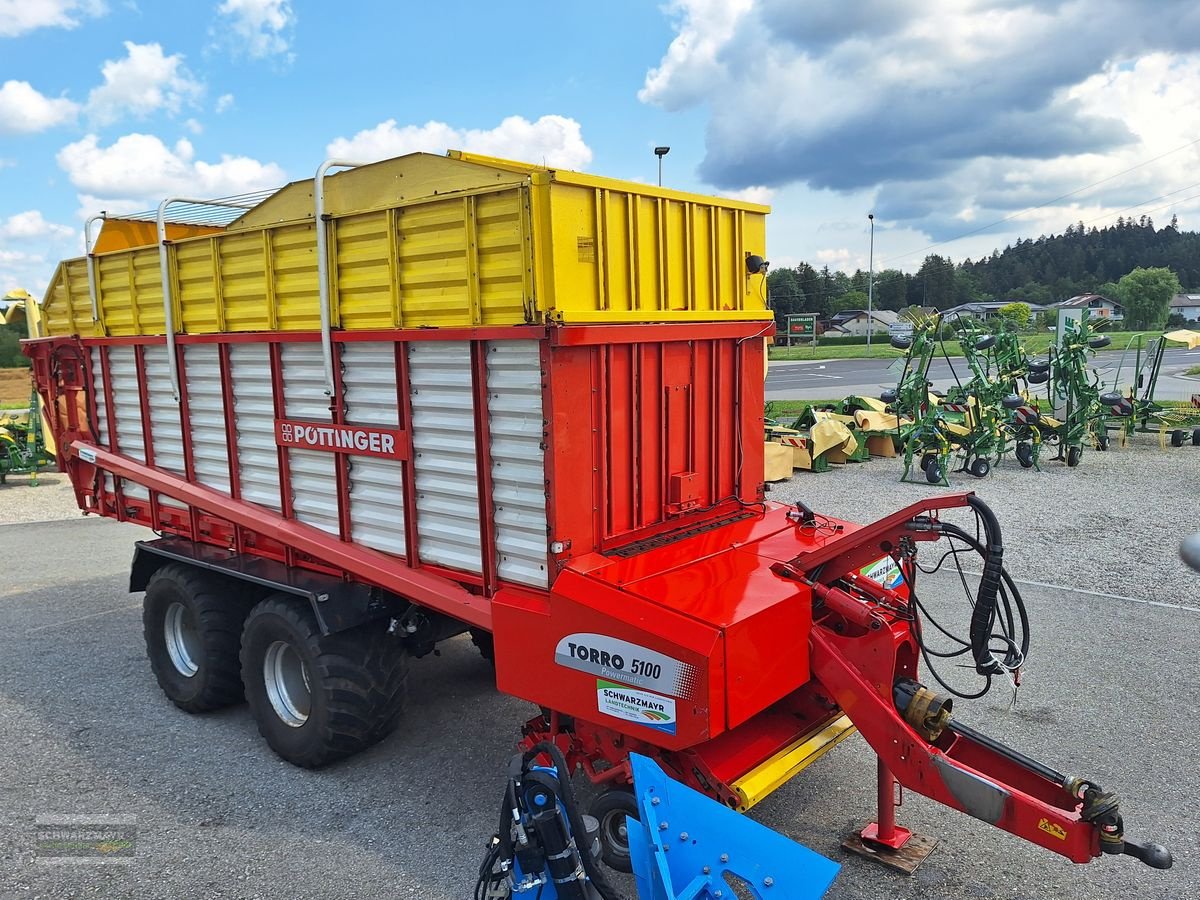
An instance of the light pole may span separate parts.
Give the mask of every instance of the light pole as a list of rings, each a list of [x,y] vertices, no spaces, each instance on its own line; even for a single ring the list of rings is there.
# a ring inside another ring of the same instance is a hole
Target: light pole
[[[662,187],[662,164],[663,158],[672,149],[668,146],[656,146],[654,149],[654,153],[658,159],[658,185]]]
[[[873,246],[874,218],[873,213],[869,213],[868,217],[870,225],[869,279],[868,284],[868,322],[867,345],[868,353],[870,352],[873,329]]]

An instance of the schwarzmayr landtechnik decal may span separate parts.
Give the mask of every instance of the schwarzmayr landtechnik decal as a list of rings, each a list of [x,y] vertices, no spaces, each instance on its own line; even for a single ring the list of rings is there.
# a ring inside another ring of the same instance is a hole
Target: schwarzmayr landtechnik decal
[[[673,735],[676,733],[676,705],[673,699],[604,680],[597,679],[597,697],[598,709],[602,713]]]

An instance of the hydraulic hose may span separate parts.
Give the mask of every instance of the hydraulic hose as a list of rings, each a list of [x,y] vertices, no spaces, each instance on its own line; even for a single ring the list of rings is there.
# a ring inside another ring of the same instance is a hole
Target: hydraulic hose
[[[527,764],[542,753],[549,754],[559,774],[560,797],[572,831],[578,842],[582,843],[587,833],[581,816],[578,810],[578,805],[570,779],[570,770],[560,749],[552,742],[542,741],[532,747],[523,754],[523,763]],[[580,854],[584,868],[591,882],[604,900],[629,900],[608,881],[605,874],[585,847],[580,847]]]
[[[1003,546],[999,521],[984,501],[971,494],[966,500],[979,517],[983,525],[986,550],[982,574],[970,625],[969,638],[977,672],[982,675],[998,674],[1003,670],[990,650],[990,638],[995,617],[998,597],[1004,572],[1003,565]]]

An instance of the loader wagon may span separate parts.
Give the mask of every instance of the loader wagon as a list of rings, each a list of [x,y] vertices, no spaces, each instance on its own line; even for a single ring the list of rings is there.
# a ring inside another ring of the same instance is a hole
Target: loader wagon
[[[936,496],[865,527],[765,501],[763,479],[764,334],[775,329],[766,294],[765,207],[451,151],[446,157],[416,154],[373,164],[328,160],[311,179],[260,195],[212,200],[167,197],[153,214],[88,222],[88,256],[59,264],[43,302],[44,337],[25,343],[59,455],[83,511],[143,525],[159,536],[136,545],[129,589],[144,592],[144,632],[150,664],[164,693],[184,711],[203,712],[246,699],[265,741],[284,759],[311,768],[348,756],[385,738],[402,716],[407,661],[466,631],[495,663],[497,687],[543,708],[524,728],[524,747],[550,741],[604,790],[595,803],[608,863],[628,867],[623,815],[634,812],[629,754],[649,755],[672,777],[745,811],[857,729],[879,754],[880,818],[862,837],[874,854],[905,845],[908,833],[895,824],[892,791],[900,783],[1079,862],[1121,851],[1160,865],[1157,848],[1125,841],[1114,796],[1081,779],[1068,779],[950,718],[952,703],[917,682],[922,641],[915,604],[916,545],[938,539],[967,541],[985,562],[970,635],[971,665],[987,680],[1017,670],[1029,645],[1014,635],[997,644],[995,623],[1020,595],[1003,569],[999,522],[973,495]],[[975,511],[980,540],[938,518],[952,506]]]

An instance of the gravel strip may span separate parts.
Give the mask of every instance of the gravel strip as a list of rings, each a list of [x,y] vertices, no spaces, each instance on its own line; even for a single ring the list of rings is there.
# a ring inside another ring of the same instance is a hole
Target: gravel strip
[[[70,480],[65,474],[52,472],[39,474],[36,487],[31,484],[31,475],[10,475],[6,484],[0,486],[0,525],[22,524],[36,522],[74,519],[81,516]]]
[[[795,471],[789,481],[773,484],[768,498],[780,502],[802,500],[818,513],[865,524],[934,494],[973,490],[991,506],[1000,520],[1005,548],[1005,563],[1015,578],[1152,600],[1200,606],[1200,577],[1185,567],[1177,556],[1181,539],[1200,528],[1200,448],[1159,449],[1157,436],[1138,434],[1123,448],[1085,452],[1079,467],[1072,469],[1043,455],[1042,472],[1023,469],[1009,458],[982,480],[963,473],[950,474],[951,489],[900,482],[902,459],[880,459],[838,467],[825,474]]]

